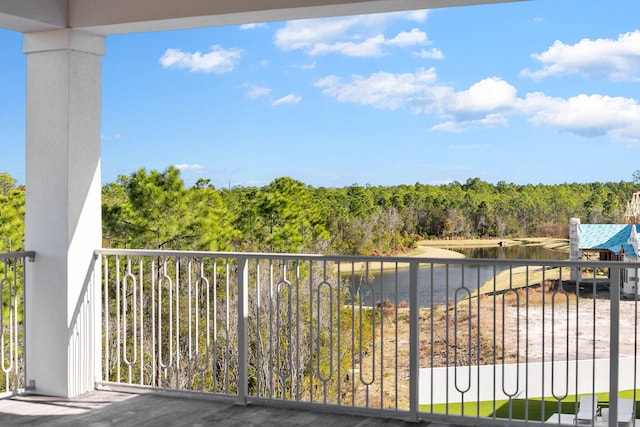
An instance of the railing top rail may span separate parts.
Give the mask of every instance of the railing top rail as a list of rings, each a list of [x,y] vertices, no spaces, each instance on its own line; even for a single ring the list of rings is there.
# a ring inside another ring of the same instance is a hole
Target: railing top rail
[[[36,253],[35,251],[16,251],[18,252],[14,252],[0,253],[0,260],[5,259],[23,258],[27,258],[31,261],[34,261]]]
[[[640,268],[640,262],[602,261],[577,261],[542,259],[533,260],[517,259],[471,258],[445,258],[386,256],[360,256],[311,254],[269,253],[243,252],[217,252],[195,251],[159,250],[117,249],[102,248],[95,251],[96,255],[148,256],[159,257],[233,258],[275,259],[298,260],[312,260],[334,262],[404,263],[435,264],[480,265],[521,266],[539,266],[572,267],[584,268],[596,266],[600,268]]]

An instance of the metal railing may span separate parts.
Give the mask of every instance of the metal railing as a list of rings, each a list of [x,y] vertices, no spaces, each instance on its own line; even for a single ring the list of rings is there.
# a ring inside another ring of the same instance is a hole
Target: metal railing
[[[339,256],[115,250],[102,249],[103,287],[103,384],[129,385],[226,396],[240,401],[309,407],[321,410],[416,420],[423,419],[457,422],[543,423],[548,425],[574,422],[580,396],[598,394],[601,412],[586,424],[597,425],[600,421],[618,422],[618,399],[637,399],[638,292],[624,301],[619,292],[625,271],[640,268],[640,263],[358,257]]]
[[[27,259],[33,261],[35,252],[14,252],[12,253],[0,253],[0,398],[19,393],[25,389],[25,323],[23,318],[24,314],[25,272],[24,266]]]

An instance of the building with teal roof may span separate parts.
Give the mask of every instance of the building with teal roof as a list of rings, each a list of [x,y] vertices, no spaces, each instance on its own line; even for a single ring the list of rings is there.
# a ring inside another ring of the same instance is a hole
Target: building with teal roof
[[[640,237],[638,224],[581,224],[579,219],[571,218],[570,233],[571,260],[590,260],[635,262],[639,261],[640,247]],[[637,284],[640,273],[638,268],[627,268],[625,272],[621,291],[624,296],[640,295]],[[572,275],[572,280],[576,279],[577,270]]]

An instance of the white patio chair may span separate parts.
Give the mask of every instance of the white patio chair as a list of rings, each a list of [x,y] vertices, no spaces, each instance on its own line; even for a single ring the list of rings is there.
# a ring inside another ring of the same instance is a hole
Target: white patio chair
[[[618,399],[618,426],[631,426],[634,418],[635,414],[636,405],[634,399]]]
[[[586,395],[580,397],[580,401],[579,408],[574,421],[575,424],[591,424],[595,419],[599,412],[598,399],[597,395]]]

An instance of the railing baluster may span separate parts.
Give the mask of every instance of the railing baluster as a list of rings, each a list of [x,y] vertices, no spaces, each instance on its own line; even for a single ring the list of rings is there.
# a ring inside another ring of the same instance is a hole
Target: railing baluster
[[[174,368],[175,386],[176,389],[181,389],[180,378],[179,378],[181,362],[181,354],[180,350],[181,346],[180,321],[181,318],[180,313],[180,294],[179,290],[180,286],[180,257],[176,256],[174,261],[175,275],[174,284],[175,288],[174,292],[175,298],[175,327],[174,325],[175,333],[175,364]]]
[[[192,277],[192,260],[188,259],[186,267],[187,293],[187,314],[186,312],[187,320],[187,356],[186,360],[187,364],[187,380],[188,388],[191,389],[191,385],[193,382],[192,375],[193,345],[193,300]]]
[[[156,357],[159,353],[159,347],[156,335],[156,279],[157,275],[156,270],[156,258],[152,257],[151,258],[150,272],[151,276],[150,280],[151,296],[151,353],[152,351],[151,358],[152,359],[151,366],[151,380],[150,382],[152,386],[159,386],[157,379],[157,370],[158,370]]]
[[[102,381],[111,381],[109,368],[110,366],[110,339],[111,335],[110,326],[110,317],[111,319],[110,311],[109,286],[109,264],[107,255],[102,255],[103,274],[104,274],[102,281],[103,283],[103,298],[102,302],[103,306],[103,312],[104,332],[103,330],[104,340],[103,348],[104,356],[104,365],[102,371]]]
[[[360,289],[359,284],[356,284],[355,261],[350,263],[351,267],[351,274],[352,292],[350,312],[351,314],[351,349],[350,353],[351,357],[351,370],[352,374],[351,385],[351,406],[356,407],[356,352],[357,348],[356,341],[356,298]]]
[[[248,292],[249,273],[248,272],[248,258],[244,257],[237,257],[238,271],[238,364],[238,402],[246,405],[249,394],[248,389],[248,315],[249,311]]]
[[[420,350],[419,339],[419,321],[420,317],[419,296],[419,274],[419,263],[414,261],[410,263],[409,280],[409,312],[410,322],[409,326],[410,330],[409,344],[410,348],[409,364],[411,375],[410,374],[409,399],[409,419],[417,421],[419,409],[419,379],[418,379]]]
[[[212,282],[213,294],[213,302],[212,323],[213,323],[212,330],[213,338],[212,342],[213,348],[212,356],[214,363],[213,369],[212,389],[214,392],[218,392],[218,379],[220,370],[218,364],[218,328],[217,324],[218,312],[218,293],[217,289],[218,285],[218,275],[217,271],[218,265],[218,259],[214,257],[212,264],[212,270],[213,278]]]
[[[633,327],[634,332],[633,347],[634,347],[633,370],[633,383],[634,385],[638,384],[638,330],[639,332],[638,323],[638,293],[637,291],[640,284],[637,280],[639,279],[640,269],[634,267],[634,277],[636,281],[633,288],[634,292],[634,329]],[[632,398],[633,402],[636,402],[637,396],[637,388],[634,386],[632,395],[633,399]],[[633,416],[632,425],[634,427],[636,426],[636,420]]]
[[[116,356],[116,382],[121,382],[121,366],[120,362],[121,356],[121,311],[120,268],[120,257],[116,256],[115,278],[116,296],[116,323],[117,327],[116,332],[116,349],[117,347]]]
[[[434,376],[435,352],[433,350],[435,346],[435,333],[434,318],[435,320],[434,311],[435,307],[434,288],[434,264],[430,262],[429,267],[430,278],[429,282],[430,302],[430,350],[430,362],[429,366],[430,370],[430,377],[429,392],[430,398],[429,402],[431,407],[431,413],[433,413],[434,397],[435,392],[433,375]]]
[[[384,325],[384,309],[386,298],[385,299],[384,267],[384,263],[382,260],[380,263],[379,273],[378,273],[381,278],[381,289],[379,301],[380,313],[380,346],[379,344],[380,352],[380,367],[379,371],[380,385],[379,398],[381,403],[384,402],[384,387],[385,383],[384,368],[384,342],[385,338],[384,334],[385,330]],[[375,362],[373,368],[376,369]],[[374,341],[375,339],[375,332],[374,334]]]
[[[144,331],[145,318],[144,313],[145,313],[144,298],[144,270],[143,257],[140,257],[139,266],[139,288],[138,290],[139,294],[138,298],[139,304],[139,351],[139,381],[140,385],[145,385],[144,376],[144,351],[145,347],[144,342],[145,342]]]
[[[228,259],[226,263],[225,298],[225,316],[224,321],[225,331],[225,352],[224,359],[226,367],[225,376],[225,393],[230,395],[230,375],[229,368],[231,364],[230,358],[231,340],[230,336],[231,308],[231,264]],[[239,274],[237,275],[243,275],[243,270],[237,270]],[[238,311],[240,312],[240,307],[238,307]],[[239,319],[239,314],[237,320]]]
[[[25,294],[28,282],[26,276],[26,264],[27,258],[31,263],[35,258],[35,254],[32,250],[9,253],[0,253],[0,386],[0,398],[22,393],[30,386],[26,384],[26,374],[25,357],[27,348],[25,339],[27,319],[20,315],[25,312]]]
[[[611,427],[617,425],[618,419],[619,363],[619,349],[620,302],[621,274],[622,272],[620,268],[610,268],[610,303],[611,307],[610,312],[610,352],[609,356],[610,362],[610,369],[609,378],[610,382],[609,389],[609,418],[608,422]]]
[[[477,314],[476,322],[477,326],[477,334],[476,339],[478,344],[478,348],[476,364],[476,372],[477,378],[480,378],[480,372],[481,359],[482,353],[480,349],[481,345],[481,332],[482,328],[480,327],[482,307],[481,304],[481,297],[476,298],[477,308],[476,306]],[[480,399],[481,381],[476,381],[477,404],[476,407],[476,417],[480,418]],[[476,289],[480,288],[482,284],[479,272],[480,270],[480,266],[478,266]]]
[[[541,370],[541,389],[543,390],[541,402],[541,416],[542,420],[546,420],[546,409],[545,405],[546,387],[547,384],[546,379],[545,347],[546,343],[545,341],[546,335],[545,335],[546,306],[546,293],[544,289],[541,295],[541,304],[542,308],[541,321],[542,326],[541,327],[542,331],[541,338],[541,359],[542,363]],[[546,280],[546,269],[543,268],[541,282],[543,287],[545,286]],[[562,412],[559,410],[562,408],[558,407],[558,412]]]
[[[342,283],[341,269],[341,265],[338,261],[336,264],[336,272],[337,276],[336,280],[337,300],[337,311],[336,315],[337,329],[336,343],[337,361],[337,380],[338,378],[337,387],[337,405],[341,405],[342,403],[341,387],[344,374],[341,369],[342,356],[341,325],[341,316],[343,304],[343,300],[341,287]],[[327,268],[327,261],[324,261],[325,273]]]

